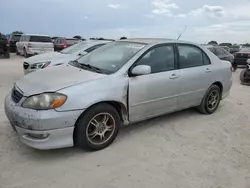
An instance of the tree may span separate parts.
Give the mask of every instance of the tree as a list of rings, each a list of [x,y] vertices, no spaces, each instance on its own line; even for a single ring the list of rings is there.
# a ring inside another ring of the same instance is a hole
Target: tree
[[[211,41],[207,44],[214,45],[218,45],[217,41]]]
[[[250,44],[248,43],[244,44],[243,45],[243,46],[248,47],[250,47]]]
[[[232,43],[222,43],[218,45],[223,46],[231,47],[232,45]]]
[[[74,36],[73,38],[81,40],[82,38],[83,37],[76,35],[78,36]]]
[[[127,37],[121,37],[120,40],[127,39]]]
[[[12,34],[23,34],[23,32],[21,31],[13,31]]]

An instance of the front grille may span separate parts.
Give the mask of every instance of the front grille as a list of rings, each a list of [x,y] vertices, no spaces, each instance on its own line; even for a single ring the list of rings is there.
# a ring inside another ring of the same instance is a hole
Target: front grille
[[[23,64],[23,68],[26,69],[28,69],[29,65],[27,62],[24,62]]]
[[[15,86],[12,91],[12,95],[10,96],[12,96],[12,100],[16,103],[17,103],[22,99],[23,95],[23,94],[19,92],[19,91],[15,89]]]

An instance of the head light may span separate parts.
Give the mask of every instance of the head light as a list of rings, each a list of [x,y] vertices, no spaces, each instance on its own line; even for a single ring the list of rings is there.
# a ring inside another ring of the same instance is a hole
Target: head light
[[[22,107],[27,108],[38,110],[45,110],[54,109],[59,107],[63,105],[65,102],[67,98],[67,96],[63,94],[57,93],[45,93],[37,95],[36,95],[29,97],[23,101],[25,102],[22,103]]]
[[[36,63],[31,65],[31,69],[42,69],[47,67],[51,62],[52,61],[44,61],[46,62],[42,62]]]

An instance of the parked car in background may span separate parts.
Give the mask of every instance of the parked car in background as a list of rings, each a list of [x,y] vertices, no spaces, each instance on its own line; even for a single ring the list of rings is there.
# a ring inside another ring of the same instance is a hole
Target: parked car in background
[[[2,55],[6,58],[10,58],[9,46],[9,42],[6,37],[2,34],[0,32],[0,55]]]
[[[230,47],[230,53],[233,54],[240,51],[240,46],[238,45],[234,45]]]
[[[232,65],[234,72],[237,68],[237,66],[234,62],[234,57],[230,52],[226,51],[223,47],[219,46],[218,46],[206,45],[208,46],[204,46],[207,48],[219,58],[222,60],[224,60],[229,61]]]
[[[63,50],[63,49],[73,45],[81,41],[80,39],[72,38],[68,38],[58,37],[54,42],[54,51],[59,51]]]
[[[230,53],[230,48],[227,46],[219,46],[228,52]]]
[[[9,44],[10,52],[12,52],[16,53],[17,49],[16,51],[17,46],[16,48],[16,43],[20,41],[21,35],[22,34],[12,34],[10,35],[8,41],[9,39]]]
[[[34,56],[29,58],[26,58],[23,63],[23,68],[24,74],[27,74],[33,72],[37,70],[60,65],[67,63],[70,61],[73,61],[86,54],[110,42],[111,41],[94,41],[88,40],[90,41],[84,41],[71,46],[62,50],[63,51],[57,52],[52,52]]]
[[[30,34],[23,34],[20,39],[20,41],[16,43],[17,49],[17,55],[21,54],[27,57],[34,55],[50,52],[53,52],[54,50],[53,44],[50,36],[46,35]]]
[[[55,41],[55,40],[59,37],[51,37],[53,44]]]
[[[234,58],[235,64],[240,65],[247,65],[247,59],[249,59],[250,57],[250,48],[243,48],[238,52],[234,53]]]
[[[196,107],[201,113],[208,114],[214,113],[218,107],[221,100],[228,96],[232,83],[231,64],[227,61],[222,61],[207,49],[193,43],[176,40],[145,38],[138,38],[112,42],[64,66],[51,67],[25,76],[14,84],[13,88],[7,95],[5,99],[5,113],[14,129],[22,142],[31,147],[39,149],[50,149],[66,147],[75,145],[88,150],[100,150],[111,144],[115,139],[122,124],[129,124],[187,108]]]

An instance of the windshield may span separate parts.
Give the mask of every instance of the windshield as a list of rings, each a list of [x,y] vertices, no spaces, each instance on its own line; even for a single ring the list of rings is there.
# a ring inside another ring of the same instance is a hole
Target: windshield
[[[50,37],[46,36],[30,36],[30,40],[28,41],[33,42],[47,42],[51,43],[52,41]]]
[[[239,51],[242,52],[249,52],[250,54],[250,48],[243,48]]]
[[[120,69],[125,63],[143,48],[147,44],[140,43],[128,42],[124,42],[116,41],[118,42],[113,42],[106,45],[93,51],[85,56],[82,57],[77,60],[80,64],[88,64],[106,72],[113,73]]]
[[[83,50],[83,51],[87,49],[93,45],[94,44],[90,44],[92,43],[85,41],[87,42],[81,42],[66,48],[61,51],[61,53],[66,54],[71,54],[76,53],[81,50]]]

